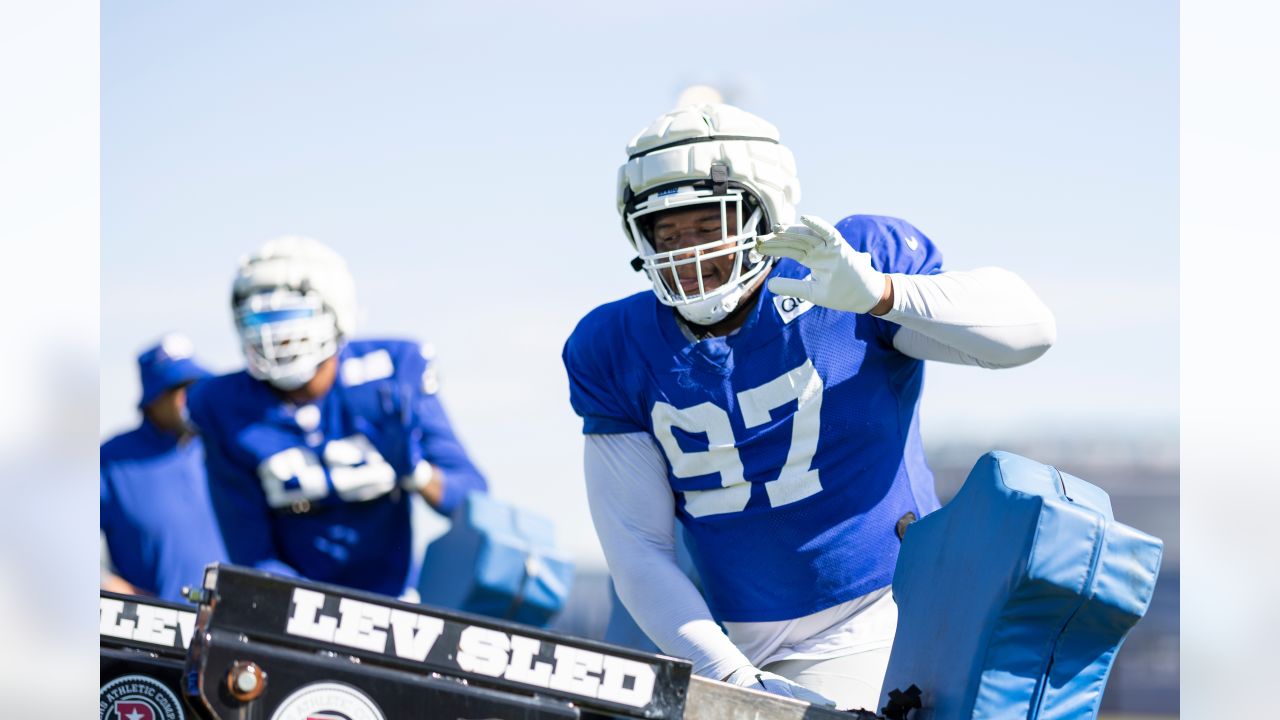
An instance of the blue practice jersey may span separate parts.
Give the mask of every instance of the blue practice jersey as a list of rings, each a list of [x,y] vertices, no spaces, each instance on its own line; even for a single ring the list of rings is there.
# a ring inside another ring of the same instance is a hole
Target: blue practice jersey
[[[189,438],[183,442],[144,419],[139,428],[110,439],[100,447],[100,525],[118,575],[139,589],[167,600],[180,600],[182,586],[200,587],[206,564],[228,559],[214,519],[206,482],[203,447],[199,438]]]
[[[269,385],[243,371],[195,383],[187,393],[191,417],[205,439],[211,499],[233,563],[396,596],[412,583],[410,491],[401,488],[421,459],[441,469],[447,478],[439,511],[448,514],[468,492],[485,490],[486,483],[455,435],[437,395],[433,365],[417,343],[403,341],[351,341],[339,351],[337,379],[331,391],[313,404],[294,406]]]
[[[564,348],[572,406],[584,420],[584,434],[646,432],[654,437],[665,455],[679,519],[689,531],[692,552],[712,614],[723,621],[771,621],[802,617],[890,584],[899,547],[896,525],[908,512],[919,516],[938,508],[932,474],[926,464],[919,434],[917,412],[924,364],[893,349],[892,340],[899,326],[870,315],[836,311],[762,289],[746,323],[734,335],[691,343],[680,330],[674,310],[659,304],[651,291],[598,307],[581,321]],[[871,253],[874,267],[886,273],[927,274],[941,272],[941,255],[929,238],[905,221],[879,216],[851,216],[835,226],[854,249]],[[782,258],[769,277],[804,278],[810,273],[802,264]]]

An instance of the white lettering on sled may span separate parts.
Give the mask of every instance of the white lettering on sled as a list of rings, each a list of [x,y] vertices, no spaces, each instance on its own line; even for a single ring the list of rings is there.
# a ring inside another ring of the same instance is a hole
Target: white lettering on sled
[[[613,702],[634,707],[643,707],[652,700],[656,678],[652,665],[569,645],[548,643],[546,653],[542,641],[492,628],[468,625],[461,629],[455,651],[450,654],[461,671]],[[445,630],[445,621],[440,618],[342,596],[336,604],[336,615],[325,613],[326,594],[295,587],[285,632],[294,635],[424,663]],[[108,625],[104,611],[104,634]]]
[[[100,598],[100,635],[169,647],[188,648],[194,629],[196,613],[151,605],[141,602],[128,602],[134,609],[135,619],[125,618],[126,601],[110,598]]]

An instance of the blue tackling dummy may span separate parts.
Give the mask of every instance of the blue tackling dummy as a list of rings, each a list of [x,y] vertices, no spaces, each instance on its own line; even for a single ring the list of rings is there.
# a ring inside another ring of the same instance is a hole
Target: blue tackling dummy
[[[691,342],[682,334],[674,314],[648,290],[595,309],[580,322],[563,349],[573,409],[584,419],[584,434],[652,433],[668,457],[668,479],[677,497],[677,517],[685,525],[710,610],[721,621],[773,621],[804,616],[889,585],[900,544],[895,527],[904,516],[920,517],[938,508],[932,474],[924,460],[916,412],[925,364],[892,348],[899,326],[871,315],[837,311],[769,291],[766,286],[738,333]],[[931,274],[941,272],[942,254],[924,234],[902,219],[855,214],[835,226],[853,249],[870,253],[876,268],[885,273]],[[781,259],[769,278],[804,278],[810,271],[794,260]]]
[[[454,513],[450,531],[430,544],[423,562],[418,589],[421,603],[511,620],[529,625],[546,626],[568,599],[574,576],[573,565],[556,546],[553,522],[533,512],[511,506],[485,494],[471,494]]]
[[[1162,541],[1114,521],[1108,496],[1101,489],[1056,469],[1012,454],[992,451],[976,464],[959,493],[946,507],[908,526],[892,587],[899,610],[897,633],[882,691],[906,690],[911,683],[923,690],[923,708],[911,717],[920,720],[958,720],[972,718],[1017,718],[1021,720],[1083,720],[1096,717],[1108,673],[1125,635],[1148,610],[1162,554]]]

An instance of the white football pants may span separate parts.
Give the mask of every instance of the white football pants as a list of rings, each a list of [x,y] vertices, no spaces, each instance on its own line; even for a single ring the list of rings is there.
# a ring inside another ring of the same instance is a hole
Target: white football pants
[[[877,712],[884,678],[889,660],[891,649],[886,647],[834,658],[815,660],[781,660],[766,664],[762,669],[785,677],[835,701],[839,710],[862,709]]]

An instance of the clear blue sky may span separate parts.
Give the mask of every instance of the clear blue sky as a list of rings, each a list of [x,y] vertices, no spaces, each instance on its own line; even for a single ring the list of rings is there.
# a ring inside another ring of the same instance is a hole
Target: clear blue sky
[[[693,83],[715,84],[743,107],[775,123],[798,158],[804,211],[833,220],[858,212],[898,215],[916,224],[942,248],[949,269],[999,265],[1020,273],[1058,316],[1059,344],[1032,366],[1003,372],[933,366],[928,372],[922,423],[927,442],[1054,434],[1176,437],[1178,403],[1177,4],[1150,0],[1138,2],[1025,3],[705,2],[677,6],[590,2],[526,3],[112,2],[102,7],[102,179],[101,432],[109,435],[135,421],[136,351],[166,330],[185,330],[209,365],[225,371],[240,366],[227,300],[236,258],[277,233],[308,233],[346,255],[359,285],[364,335],[403,335],[432,341],[439,349],[445,397],[462,435],[502,496],[555,516],[574,552],[594,553],[581,492],[579,426],[570,409],[558,351],[578,318],[595,305],[648,286],[626,263],[631,256],[614,209],[615,174],[627,140]]]

